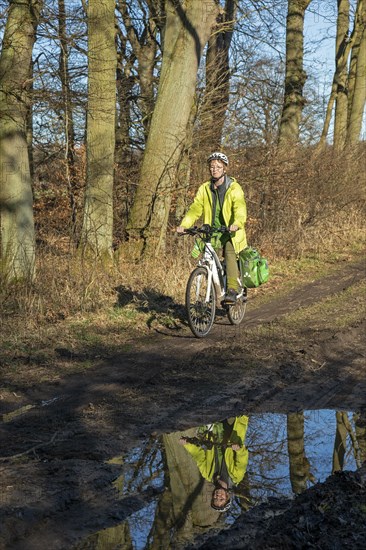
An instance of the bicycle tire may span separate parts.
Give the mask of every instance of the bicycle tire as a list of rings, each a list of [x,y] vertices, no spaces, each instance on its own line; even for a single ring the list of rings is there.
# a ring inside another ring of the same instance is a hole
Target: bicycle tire
[[[229,320],[232,325],[239,325],[242,321],[245,315],[247,302],[246,303],[246,298],[247,297],[243,296],[239,298],[235,304],[228,306],[227,315],[227,316]]]
[[[206,297],[208,278],[208,271],[203,267],[197,267],[191,273],[187,283],[186,292],[186,307],[189,327],[194,335],[198,338],[205,337],[210,331],[213,325],[216,309],[216,293],[214,285],[212,283],[208,302],[205,301]]]

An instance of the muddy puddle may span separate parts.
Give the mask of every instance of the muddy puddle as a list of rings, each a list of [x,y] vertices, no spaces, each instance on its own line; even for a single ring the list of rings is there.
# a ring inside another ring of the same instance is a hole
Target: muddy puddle
[[[183,431],[151,437],[124,457],[115,457],[111,462],[120,465],[120,474],[114,482],[118,497],[121,501],[133,495],[144,495],[145,504],[125,521],[113,527],[94,533],[74,547],[75,550],[92,549],[152,549],[189,548],[197,539],[226,528],[249,509],[274,497],[292,497],[314,484],[323,481],[336,470],[355,470],[360,464],[360,448],[365,447],[365,431],[358,428],[363,421],[357,413],[340,411],[319,410],[285,414],[257,414],[250,416],[242,415],[208,425],[196,427]]]

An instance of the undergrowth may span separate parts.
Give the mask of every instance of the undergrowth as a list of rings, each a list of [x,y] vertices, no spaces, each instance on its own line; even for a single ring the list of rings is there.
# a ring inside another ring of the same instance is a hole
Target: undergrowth
[[[124,252],[123,244],[118,247],[113,260],[108,266],[82,259],[75,253],[65,232],[65,204],[43,217],[42,210],[36,208],[38,238],[36,279],[30,284],[14,284],[0,287],[0,360],[6,371],[17,363],[35,362],[43,369],[62,356],[65,366],[79,360],[85,364],[91,358],[110,356],[129,345],[137,338],[154,334],[154,329],[177,330],[185,324],[184,297],[187,278],[195,262],[189,255],[194,243],[190,237],[177,238],[173,219],[167,239],[167,252],[156,258],[133,263]],[[262,156],[259,152],[245,153],[242,165],[234,162],[232,168],[245,191],[248,209],[247,231],[249,243],[258,248],[270,263],[270,281],[262,287],[249,292],[251,309],[274,297],[283,296],[297,285],[319,278],[359,256],[365,245],[364,205],[366,187],[362,185],[365,148],[343,157],[336,157],[333,151],[315,152],[304,151],[282,158],[274,151]],[[194,193],[196,185],[188,192],[189,200]],[[116,232],[123,233],[123,225]],[[45,225],[51,219],[52,226]]]

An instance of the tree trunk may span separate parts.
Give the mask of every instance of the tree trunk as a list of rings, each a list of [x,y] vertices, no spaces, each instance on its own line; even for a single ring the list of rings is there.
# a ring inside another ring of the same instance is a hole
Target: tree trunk
[[[359,452],[358,463],[362,464],[366,459],[366,411],[363,410],[362,412],[358,413],[356,418],[355,425],[355,431],[358,444]]]
[[[304,19],[306,10],[312,0],[288,0],[288,10],[286,32],[286,60],[284,101],[280,125],[279,136],[279,144],[284,145],[292,143],[297,143],[299,138],[299,131],[303,108],[305,101],[303,97],[303,89],[307,76],[303,68]]]
[[[366,2],[363,1],[363,8],[358,16],[357,21],[358,32],[352,51],[350,68],[349,83],[348,120],[348,124],[346,142],[347,145],[353,145],[359,142],[366,99],[366,88],[365,84],[366,78]],[[363,0],[359,0],[359,5],[362,1]]]
[[[88,103],[87,126],[87,182],[81,240],[81,246],[84,251],[91,252],[100,257],[111,256],[113,239],[113,193],[114,171],[115,127],[116,99],[116,62],[114,0],[89,0],[88,9]]]
[[[35,242],[33,212],[33,201],[27,142],[27,118],[29,110],[29,88],[31,60],[36,30],[42,5],[41,1],[30,0],[28,1],[11,1],[2,46],[0,61],[0,207],[1,272],[9,279],[20,279],[34,276],[35,254]]]
[[[116,79],[118,106],[116,110],[116,127],[115,160],[117,167],[124,169],[126,164],[131,158],[131,141],[130,132],[132,124],[130,110],[130,104],[134,83],[134,79],[131,75],[131,69],[135,60],[135,54],[128,54],[126,47],[128,42],[119,30],[119,44],[117,48],[117,60]]]
[[[129,239],[138,245],[138,253],[148,256],[158,254],[165,246],[165,237],[171,201],[172,189],[175,183],[177,165],[187,136],[187,128],[195,92],[197,72],[203,48],[207,41],[216,16],[216,4],[213,0],[203,3],[198,0],[187,0],[181,4],[175,0],[166,0],[167,20],[164,41],[164,51],[157,99],[153,115],[148,139],[142,165],[140,180],[128,222],[127,229]]]
[[[336,65],[331,92],[328,103],[326,113],[322,134],[319,143],[319,148],[325,145],[326,140],[329,130],[333,108],[337,98],[338,90],[339,75],[341,75],[347,66],[349,55],[352,49],[357,42],[361,14],[364,7],[364,0],[359,0],[357,5],[353,29],[352,33],[345,41],[341,42],[340,47],[336,51]],[[352,65],[350,69],[352,72]]]
[[[347,412],[337,411],[336,414],[336,433],[334,445],[332,473],[343,470],[345,465],[345,458],[347,450],[347,438],[350,437],[350,444],[352,447],[354,456],[356,461],[357,467],[361,467],[359,440],[357,430],[357,424],[356,427],[356,431],[353,430],[350,420],[349,420]]]
[[[174,541],[175,547],[179,548],[193,541],[196,527],[206,527],[214,525],[219,513],[210,507],[210,498],[214,485],[203,478],[195,461],[185,448],[178,442],[183,433],[176,432],[169,435],[164,435],[163,439],[168,468],[172,507],[171,516],[174,520],[176,531]],[[194,437],[197,431],[194,427],[183,432],[186,437]],[[162,548],[157,545],[151,548]],[[189,515],[184,512],[190,510]]]
[[[290,480],[293,492],[296,494],[303,492],[307,487],[307,481],[309,480],[314,481],[314,477],[310,472],[310,465],[305,453],[304,434],[304,412],[299,413],[289,413],[287,416],[287,426],[288,448],[290,471]]]
[[[348,105],[347,94],[347,78],[348,74],[347,65],[345,64],[337,73],[336,80],[337,87],[336,92],[335,110],[334,131],[334,145],[336,149],[343,149],[345,142],[347,126],[347,109]],[[338,58],[342,56],[346,48],[347,43],[349,39],[349,13],[350,9],[349,0],[338,0],[337,34],[336,37],[336,64],[338,64]]]
[[[118,0],[118,6],[122,15],[127,32],[127,36],[138,61],[138,71],[140,91],[139,103],[142,115],[142,121],[144,129],[145,141],[147,140],[153,110],[155,101],[154,94],[154,71],[156,63],[157,43],[155,38],[156,30],[156,24],[152,12],[152,6],[148,4],[148,14],[144,30],[139,37],[137,30],[134,27],[130,17],[127,2],[122,0]]]
[[[346,447],[348,431],[346,425],[348,421],[347,413],[340,411],[336,411],[336,433],[333,452],[332,473],[339,471],[343,471],[344,463],[344,459],[346,452]]]
[[[225,115],[229,101],[230,72],[229,61],[229,51],[233,33],[233,29],[236,15],[237,3],[232,0],[226,0],[225,5],[225,9],[217,16],[217,27],[215,32],[209,39],[206,57],[206,85],[203,106],[201,113],[201,122],[200,135],[202,136],[200,147],[206,158],[210,151],[220,148],[222,137],[222,133],[225,120]]]
[[[75,151],[74,149],[75,143],[73,116],[69,69],[69,49],[66,26],[66,13],[64,0],[58,0],[59,15],[59,30],[60,52],[59,71],[62,89],[63,119],[65,139],[65,166],[71,212],[72,235],[75,239],[76,221],[76,213],[75,186],[76,182],[75,159]]]
[[[362,21],[362,15],[359,11],[359,3],[364,4],[363,0],[358,0],[356,14],[355,18],[356,28],[356,35],[352,47],[348,73],[348,82],[347,86],[348,96],[348,125],[349,121],[355,87],[357,64],[358,57],[360,48],[360,44],[362,39],[362,32],[363,28]]]

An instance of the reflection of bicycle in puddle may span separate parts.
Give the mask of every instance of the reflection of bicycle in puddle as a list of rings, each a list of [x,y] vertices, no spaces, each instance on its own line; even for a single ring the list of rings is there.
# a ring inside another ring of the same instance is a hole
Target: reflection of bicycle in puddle
[[[211,503],[211,508],[219,512],[226,512],[231,506],[231,492],[243,479],[247,469],[248,461],[248,450],[245,445],[245,438],[248,425],[248,416],[242,416],[228,419],[223,421],[198,428],[196,435],[192,437],[181,435],[180,442],[196,462],[201,475],[207,481],[213,484]]]
[[[126,455],[115,457],[110,463],[121,466],[121,474],[113,485],[118,491],[120,499],[117,510],[117,518],[122,510],[129,510],[124,522],[94,534],[74,550],[97,548],[157,548],[164,550],[181,547],[181,541],[194,544],[199,532],[207,536],[211,530],[217,531],[228,528],[241,515],[251,508],[272,498],[289,498],[298,492],[300,482],[304,491],[310,484],[308,478],[307,457],[318,481],[323,481],[331,474],[336,428],[339,438],[343,433],[342,428],[348,425],[347,417],[351,424],[349,428],[358,441],[358,447],[364,461],[366,447],[365,416],[326,410],[283,414],[267,413],[251,415],[244,441],[250,459],[242,481],[237,485],[233,484],[229,490],[231,508],[224,514],[211,507],[213,482],[205,479],[196,461],[186,447],[180,443],[180,438],[185,437],[189,445],[199,444],[202,457],[215,453],[232,452],[227,447],[235,441],[233,433],[226,442],[222,439],[224,423],[228,424],[227,431],[233,428],[232,419],[225,421],[161,435],[152,435]],[[345,459],[351,460],[353,454],[350,446],[353,440],[350,435],[339,450],[346,449]],[[340,468],[355,469],[356,465],[348,462]],[[334,423],[335,416],[337,420],[337,429]]]
[[[218,441],[206,440],[202,438],[194,437],[188,437],[182,436],[179,441],[183,444],[187,443],[195,445],[200,447],[203,449],[211,450],[215,447],[219,447],[225,449],[230,447],[235,450],[239,450],[240,445],[229,442],[227,443],[223,443]]]

